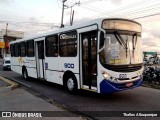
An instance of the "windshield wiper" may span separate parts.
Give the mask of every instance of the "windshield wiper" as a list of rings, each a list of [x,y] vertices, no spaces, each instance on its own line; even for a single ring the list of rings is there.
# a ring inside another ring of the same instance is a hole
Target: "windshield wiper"
[[[127,53],[128,49],[127,44],[127,40],[125,44],[125,42],[119,33],[115,31],[114,33],[114,37],[115,36],[117,40],[120,44],[126,51],[126,59],[127,57]]]
[[[132,42],[133,50],[133,56],[134,54],[135,49],[137,42],[137,34],[135,33],[132,38]]]

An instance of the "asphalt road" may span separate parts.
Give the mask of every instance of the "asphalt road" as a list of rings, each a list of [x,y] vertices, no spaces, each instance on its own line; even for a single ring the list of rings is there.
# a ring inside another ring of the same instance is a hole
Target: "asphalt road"
[[[71,95],[64,90],[63,87],[52,83],[47,82],[34,79],[28,80],[30,81],[25,81],[22,76],[22,75],[15,73],[11,71],[2,71],[2,66],[0,66],[0,76],[8,77],[8,78],[19,81],[25,85],[30,89],[37,92],[38,93],[43,97],[44,96],[48,98],[53,99],[53,101],[62,105],[72,110],[80,111],[80,113],[83,113],[88,115],[95,119],[110,120],[108,119],[115,120],[123,119],[130,120],[140,120],[138,119],[143,120],[149,119],[148,120],[152,119],[157,120],[160,118],[142,117],[107,117],[107,119],[105,115],[101,117],[96,116],[99,113],[94,111],[110,111],[113,113],[110,114],[115,114],[111,111],[127,111],[129,113],[132,111],[142,112],[143,111],[153,111],[153,113],[157,113],[156,110],[160,114],[160,90],[150,88],[142,87],[137,88],[112,94],[110,95],[103,95],[85,91],[79,91],[77,95]],[[101,115],[104,112],[100,112]],[[89,111],[93,111],[94,112],[87,112]]]

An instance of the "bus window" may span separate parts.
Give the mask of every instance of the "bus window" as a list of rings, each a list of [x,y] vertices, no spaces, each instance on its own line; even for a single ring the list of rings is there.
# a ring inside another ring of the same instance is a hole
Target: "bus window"
[[[60,48],[59,46],[60,50],[60,53],[59,53],[61,57],[73,57],[77,56],[77,33],[78,32],[75,31],[66,33],[60,35]]]
[[[14,57],[14,52],[15,54],[14,50],[15,52],[14,48],[14,44],[11,44],[10,47],[11,56]]]
[[[34,57],[34,40],[30,40],[28,41],[27,42],[27,57]]]
[[[25,57],[26,55],[26,46],[25,42],[21,42],[20,45],[20,55],[21,57]]]
[[[46,50],[46,56],[49,57],[57,57],[58,55],[58,36],[56,35],[52,35],[54,36],[50,36],[46,38],[46,43],[45,41],[46,44],[46,48],[45,46]]]
[[[19,47],[19,43],[15,43],[14,47],[15,46],[14,48],[16,49],[14,49],[15,57],[19,57],[20,51]]]

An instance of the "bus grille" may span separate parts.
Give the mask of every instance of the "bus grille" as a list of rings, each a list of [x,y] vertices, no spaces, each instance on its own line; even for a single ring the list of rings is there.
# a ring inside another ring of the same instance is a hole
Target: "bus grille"
[[[142,68],[142,64],[126,65],[112,65],[102,64],[103,66],[104,67],[109,70],[111,70],[117,72],[133,72],[141,69]]]
[[[142,65],[138,66],[134,66],[136,65],[132,66],[117,66],[113,68],[114,71],[119,72],[133,72],[141,69],[142,67]]]

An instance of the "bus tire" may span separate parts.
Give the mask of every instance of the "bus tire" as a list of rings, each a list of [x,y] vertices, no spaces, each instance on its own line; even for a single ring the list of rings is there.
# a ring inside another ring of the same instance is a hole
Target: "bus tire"
[[[68,75],[65,81],[65,86],[67,90],[70,94],[75,94],[77,91],[77,81],[75,76],[73,75]]]
[[[28,73],[25,67],[22,71],[23,76],[25,80],[28,80]]]

